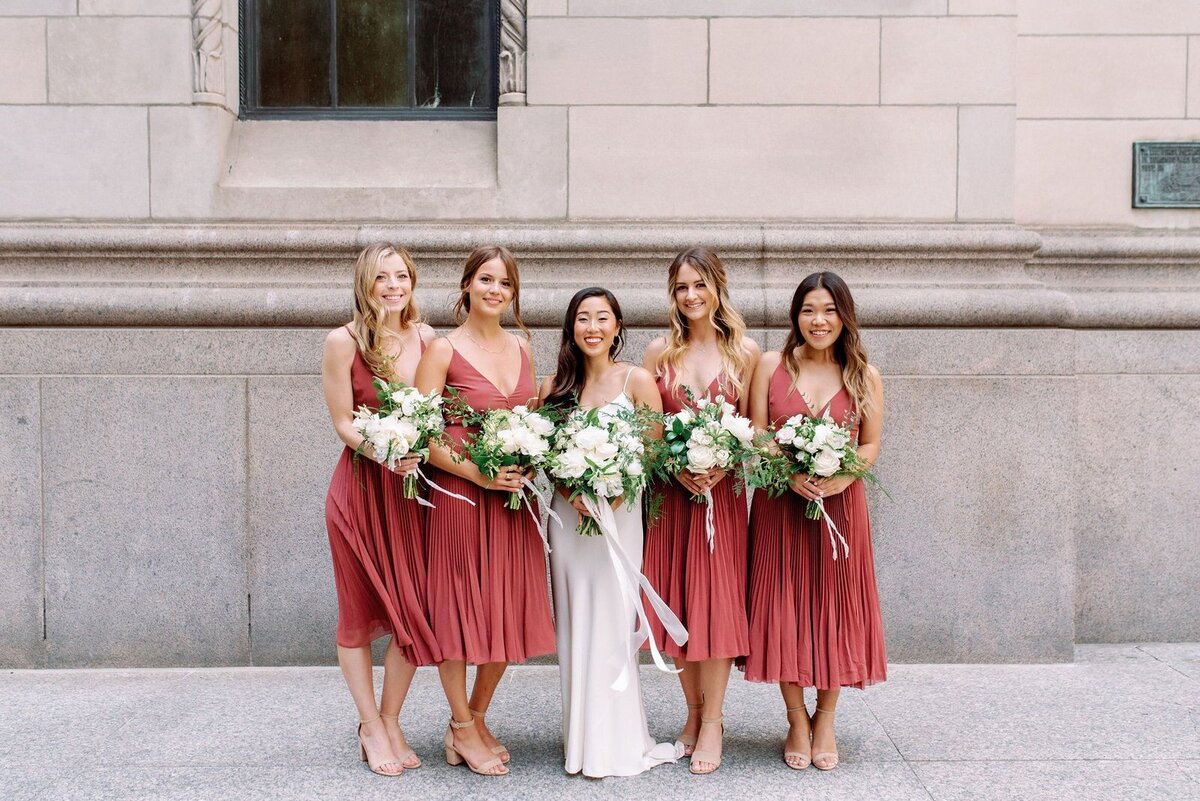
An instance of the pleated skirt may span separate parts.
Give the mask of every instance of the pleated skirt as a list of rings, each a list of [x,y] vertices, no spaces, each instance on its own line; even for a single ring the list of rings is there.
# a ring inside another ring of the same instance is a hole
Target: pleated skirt
[[[842,493],[825,501],[826,509],[849,546],[848,557],[838,542],[838,558],[834,560],[827,524],[803,517],[807,501],[791,491],[776,499],[756,493],[750,518],[750,577],[749,596],[750,652],[743,664],[747,680],[788,683],[815,688],[862,687],[885,681],[887,664],[882,617],[878,598],[866,498],[861,480],[855,482]]]
[[[494,662],[519,662],[555,651],[555,638],[549,597],[547,565],[543,543],[528,509],[510,510],[504,507],[509,493],[484,490],[468,480],[434,469],[432,479],[444,488],[475,501],[475,506],[434,491],[429,498],[437,507],[428,510],[427,537],[428,598],[430,622],[443,659],[479,664]]]
[[[688,631],[689,639],[682,647],[673,642],[647,603],[652,633],[664,654],[690,661],[743,656],[749,652],[748,623],[746,609],[747,568],[747,506],[745,493],[736,494],[733,480],[726,478],[713,488],[714,548],[710,553],[707,536],[706,506],[692,501],[688,492],[675,482],[657,486],[650,492],[662,493],[661,514],[647,522],[644,552],[643,573]]]
[[[326,500],[326,520],[338,600],[337,644],[346,647],[361,647],[386,634],[391,634],[402,655],[412,665],[432,665],[442,660],[441,652],[427,618],[427,588],[424,513],[416,501],[403,498],[403,479],[368,459],[354,460],[352,450],[345,448],[334,470]]]

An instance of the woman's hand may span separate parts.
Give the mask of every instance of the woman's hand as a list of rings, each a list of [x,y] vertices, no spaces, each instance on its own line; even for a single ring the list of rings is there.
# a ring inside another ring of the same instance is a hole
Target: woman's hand
[[[489,479],[481,474],[480,479],[477,483],[484,489],[497,491],[518,492],[523,488],[523,480],[528,477],[528,473],[517,465],[502,466],[494,478]]]
[[[709,469],[704,475],[704,479],[707,483],[707,488],[711,489],[716,486],[719,482],[725,478],[727,474],[726,470],[714,467]]]
[[[571,505],[579,514],[581,518],[592,516],[585,506],[582,496],[576,496],[575,498],[570,500]]]
[[[813,501],[823,498],[822,490],[816,484],[816,477],[800,472],[792,475],[789,483],[792,490],[808,500]]]
[[[693,495],[703,495],[705,491],[706,487],[699,482],[707,473],[694,473],[689,470],[685,469],[675,475],[676,480]]]
[[[421,461],[420,456],[410,455],[398,461],[392,469],[395,474],[402,476],[407,476],[415,472]]]
[[[819,491],[823,493],[824,497],[830,497],[841,493],[857,480],[855,477],[847,475],[819,478],[813,482]]]

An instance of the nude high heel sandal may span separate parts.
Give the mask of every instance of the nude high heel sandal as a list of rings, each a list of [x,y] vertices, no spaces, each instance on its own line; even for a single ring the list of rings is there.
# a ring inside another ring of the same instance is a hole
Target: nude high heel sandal
[[[402,775],[404,767],[400,762],[389,760],[385,762],[372,763],[369,759],[362,736],[362,726],[380,720],[381,716],[377,715],[375,718],[359,722],[357,732],[362,762],[367,763],[369,768],[373,773],[384,776],[393,777]],[[390,770],[387,766],[393,766]]]
[[[814,753],[812,756],[812,764],[817,768],[824,771],[832,770],[838,766],[839,757],[838,752],[836,750],[829,752]],[[814,719],[816,713],[824,713],[832,715],[834,710],[828,710],[817,707],[814,711]],[[824,762],[827,764],[820,764]]]
[[[804,770],[810,765],[812,761],[810,744],[810,753],[806,753],[793,751],[783,751],[783,758],[788,767],[797,770]],[[786,709],[788,720],[790,726],[792,713],[798,712],[802,712],[807,720],[807,709],[803,704],[796,707],[790,707]],[[810,724],[810,735],[811,733],[811,722]]]
[[[675,741],[676,746],[682,747],[684,756],[691,756],[697,740],[697,735],[692,735],[680,734]],[[688,703],[686,707],[690,710],[695,710],[702,709],[704,703],[692,704]]]
[[[465,722],[459,722],[451,718],[444,739],[446,763],[453,766],[465,763],[471,771],[477,774],[487,776],[498,776],[507,775],[508,770],[498,757],[486,761],[478,765],[473,765],[455,748],[453,740],[453,731],[475,726],[475,718]]]
[[[498,745],[490,749],[492,753],[498,755],[503,763],[507,764],[511,760],[511,755],[505,746],[502,745]],[[474,718],[482,719],[486,713],[468,709]]]
[[[420,759],[411,748],[407,752],[397,755],[405,769],[416,769],[421,767],[422,763]],[[399,729],[399,715],[389,715],[380,713],[380,717],[386,720],[395,721]],[[415,764],[408,763],[415,761]]]
[[[706,775],[712,773],[720,767],[722,756],[721,751],[708,751],[694,750],[691,756],[689,771],[696,775]],[[703,724],[717,724],[721,725],[722,738],[724,734],[723,716],[715,718],[701,718]],[[698,763],[709,763],[714,766],[706,770],[697,770]]]

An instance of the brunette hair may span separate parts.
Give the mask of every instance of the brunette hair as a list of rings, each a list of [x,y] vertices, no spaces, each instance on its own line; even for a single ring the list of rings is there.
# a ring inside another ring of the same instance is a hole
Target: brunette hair
[[[562,336],[557,363],[557,367],[551,390],[546,399],[546,404],[560,404],[568,407],[577,405],[584,381],[584,361],[574,336],[574,321],[581,303],[588,298],[601,297],[608,303],[618,324],[618,331],[608,355],[615,361],[624,344],[624,329],[622,312],[616,297],[607,289],[599,287],[588,287],[575,293],[569,302],[562,326]]]
[[[515,323],[528,339],[531,333],[521,318],[520,307],[520,282],[517,261],[511,252],[503,246],[494,245],[476,248],[466,259],[460,283],[460,294],[453,308],[456,321],[461,322],[466,313],[470,313],[470,298],[467,289],[480,268],[489,261],[499,258],[504,266],[513,290],[512,311]]]
[[[781,351],[782,360],[795,388],[798,381],[799,363],[798,350],[804,342],[799,326],[798,318],[807,294],[818,289],[826,289],[832,298],[843,328],[833,347],[834,357],[842,369],[843,382],[860,417],[868,415],[872,404],[867,374],[868,360],[866,349],[861,343],[854,299],[845,281],[834,272],[825,271],[809,274],[798,285],[792,298],[790,310],[790,331]],[[811,410],[819,414],[820,410]]]
[[[377,242],[366,247],[359,255],[354,265],[354,312],[351,327],[351,332],[364,359],[374,374],[387,378],[393,378],[393,358],[381,349],[387,312],[383,304],[374,294],[375,280],[384,260],[393,255],[398,256],[406,266],[414,291],[417,284],[416,268],[410,255],[404,248],[385,242]],[[400,313],[400,325],[403,330],[420,321],[415,299],[411,294],[409,302]]]
[[[725,268],[715,253],[705,247],[694,247],[683,251],[674,258],[668,270],[668,294],[671,300],[667,346],[658,359],[656,367],[660,375],[664,366],[672,367],[671,388],[676,392],[680,384],[679,370],[684,352],[690,343],[689,321],[680,311],[675,295],[675,287],[680,269],[685,265],[691,266],[701,275],[713,299],[708,321],[716,328],[717,347],[722,359],[722,376],[718,384],[731,387],[739,396],[743,389],[742,376],[752,360],[742,344],[747,327],[743,317],[732,305],[728,291],[728,282]]]

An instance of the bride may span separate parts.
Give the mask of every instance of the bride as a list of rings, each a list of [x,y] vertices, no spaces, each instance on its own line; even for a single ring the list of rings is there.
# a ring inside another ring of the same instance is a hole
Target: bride
[[[642,561],[643,529],[640,498],[614,500],[615,534],[587,537],[576,534],[581,514],[588,514],[581,500],[568,501],[560,491],[551,504],[563,525],[550,524],[551,566],[557,644],[561,676],[565,772],[593,777],[635,775],[682,756],[682,750],[669,743],[656,744],[650,737],[638,679],[636,649],[641,641],[634,633],[639,595],[622,587],[637,587],[639,575],[618,576],[616,564],[623,563],[635,571]],[[623,344],[621,309],[615,297],[606,289],[594,287],[578,291],[570,301],[564,321],[556,375],[543,382],[539,398],[543,404],[607,411],[643,405],[661,414],[661,400],[652,374],[642,368],[614,361]],[[688,635],[678,620],[666,624],[681,646]],[[614,558],[609,549],[623,550],[625,559]]]

